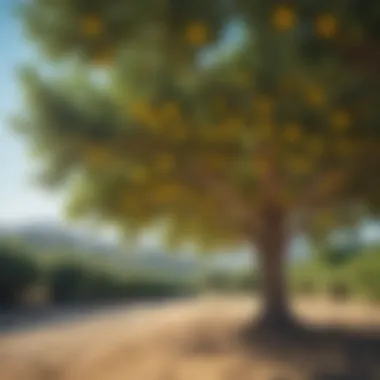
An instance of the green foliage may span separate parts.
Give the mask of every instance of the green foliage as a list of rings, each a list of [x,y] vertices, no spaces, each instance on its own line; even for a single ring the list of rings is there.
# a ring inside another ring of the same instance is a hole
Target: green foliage
[[[372,300],[380,301],[380,252],[377,250],[373,250],[375,251],[365,253],[362,257],[358,258],[350,263],[347,269],[347,275],[350,280],[354,283],[357,289],[359,294],[363,295]]]
[[[321,247],[319,254],[319,259],[327,265],[333,267],[338,268],[346,265],[353,260],[355,260],[363,251],[363,244],[360,239],[359,234],[358,227],[340,231],[333,231],[341,238],[337,241],[333,240]]]
[[[78,252],[46,252],[40,253],[32,252],[21,243],[15,244],[1,241],[0,248],[0,307],[18,307],[22,303],[27,292],[35,286],[41,287],[47,294],[47,299],[43,302],[50,302],[54,304],[64,304],[139,300],[192,295],[195,295],[201,288],[195,279],[180,279],[174,276],[170,278],[160,276],[155,273],[130,271],[122,271],[119,267],[108,260],[78,259]]]
[[[322,264],[318,261],[313,261],[305,263],[301,263],[297,265],[291,270],[290,283],[290,288],[299,293],[304,294],[323,293],[326,287],[326,283],[330,273],[329,268]]]
[[[297,293],[310,294],[326,294],[338,300],[346,299],[348,297],[364,297],[370,300],[376,301],[380,301],[380,254],[378,249],[371,251],[363,251],[357,252],[354,256],[347,260],[339,262],[337,267],[336,262],[330,260],[324,261],[320,260],[325,256],[321,254],[318,259],[305,264],[298,265],[291,271],[291,281],[293,290]]]
[[[205,1],[183,0],[113,0],[62,0],[57,3],[45,0],[33,0],[23,5],[21,13],[23,23],[32,40],[51,58],[64,62],[75,62],[75,71],[69,65],[61,77],[29,73],[24,80],[28,107],[23,110],[22,130],[29,143],[40,155],[44,182],[68,188],[70,213],[75,216],[90,217],[135,233],[160,222],[171,244],[192,240],[203,246],[224,247],[239,244],[246,238],[235,203],[243,204],[242,210],[255,210],[269,196],[286,205],[289,213],[310,209],[319,214],[322,204],[331,213],[304,226],[320,238],[335,224],[353,223],[337,208],[341,202],[365,204],[373,213],[380,210],[380,183],[378,173],[380,162],[379,63],[377,51],[380,29],[374,24],[380,8],[373,1],[364,6],[362,0],[340,1],[320,1],[298,0],[279,2],[263,0]],[[222,37],[228,29],[236,38],[236,48],[230,50]],[[228,59],[212,52],[218,47],[229,50]],[[98,80],[98,67],[106,80],[100,85]],[[79,81],[77,66],[87,73]],[[204,64],[206,55],[213,58],[213,64]],[[226,198],[225,188],[235,196]]]
[[[0,306],[11,307],[16,305],[20,301],[20,297],[33,285],[36,283],[39,278],[40,272],[36,264],[21,251],[14,246],[13,245],[1,242],[0,245]]]
[[[193,289],[190,284],[176,280],[165,279],[152,277],[134,276],[135,277],[121,276],[113,271],[95,269],[89,264],[85,265],[73,262],[60,263],[50,274],[50,286],[52,298],[52,302],[59,303],[88,302],[93,301],[136,300],[187,295]]]
[[[235,272],[231,272],[224,270],[212,270],[204,276],[202,283],[203,290],[209,290],[223,293],[236,292],[247,292],[251,293],[259,289],[259,285],[258,276],[257,272],[250,272],[243,271]]]
[[[82,300],[87,290],[88,282],[88,273],[80,266],[76,264],[63,264],[63,265],[53,270],[51,274],[51,295],[53,302],[63,303],[71,301]]]
[[[346,264],[353,260],[358,252],[343,248],[335,247],[329,247],[323,251],[322,254],[322,260],[324,260],[327,264],[332,266],[333,267],[338,267]]]

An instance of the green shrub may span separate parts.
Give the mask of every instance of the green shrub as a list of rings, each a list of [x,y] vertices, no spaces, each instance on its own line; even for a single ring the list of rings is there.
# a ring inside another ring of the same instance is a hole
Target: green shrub
[[[375,301],[380,301],[380,253],[377,251],[374,252],[364,253],[361,257],[355,260],[347,269],[347,276],[354,285],[357,290],[357,293]]]
[[[64,303],[83,300],[88,292],[89,280],[90,273],[85,268],[78,264],[74,263],[65,263],[52,269],[50,276],[51,300],[56,303]]]
[[[352,256],[344,260],[339,258],[339,261],[329,260],[325,260],[325,256],[322,254],[319,260],[315,260],[305,264],[299,265],[292,269],[291,274],[291,282],[293,290],[297,293],[308,293],[312,288],[315,293],[326,294],[335,300],[345,300],[351,297],[362,296],[374,301],[380,301],[380,251],[365,252],[355,252],[355,257]]]
[[[143,277],[137,278],[124,278],[115,275],[110,271],[102,271],[94,269],[74,263],[66,263],[56,267],[52,270],[50,283],[52,298],[55,303],[86,302],[111,301],[122,300],[145,299],[167,297],[190,294],[191,287],[187,284],[176,281],[170,281],[163,279],[147,278]]]
[[[85,298],[88,300],[101,301],[112,300],[116,300],[122,298],[123,294],[123,285],[121,279],[113,278],[111,274],[99,273],[92,273],[88,280],[88,284],[86,290]]]
[[[240,292],[247,292],[251,293],[260,289],[260,282],[257,273],[256,273],[249,271],[248,273],[244,272],[242,273],[236,274],[232,277],[231,284],[233,290],[236,290]]]
[[[205,278],[204,281],[205,288],[210,290],[217,291],[225,291],[229,290],[233,287],[232,282],[232,276],[227,274],[223,271],[215,271],[208,273]]]
[[[38,281],[40,273],[38,267],[32,260],[27,257],[25,253],[8,244],[2,243],[0,245],[0,305],[4,307],[12,307],[16,305],[25,291]]]

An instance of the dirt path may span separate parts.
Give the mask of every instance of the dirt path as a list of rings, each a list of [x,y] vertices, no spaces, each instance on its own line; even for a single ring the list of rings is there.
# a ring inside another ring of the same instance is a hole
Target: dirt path
[[[247,351],[236,340],[238,330],[257,310],[257,303],[245,298],[226,299],[204,298],[198,300],[171,304],[159,309],[135,311],[127,314],[120,313],[81,323],[70,324],[26,333],[0,335],[0,380],[138,380],[235,379],[276,380],[273,376],[278,372],[285,376],[280,379],[318,379],[310,376],[319,366],[332,367],[328,370],[341,372],[349,364],[340,349],[330,344],[306,350],[302,348],[296,352],[285,352],[291,356],[273,357],[259,354],[260,350]],[[347,327],[376,325],[380,327],[380,308],[361,304],[332,304],[326,301],[299,301],[296,305],[298,314],[314,323],[339,324]],[[366,352],[366,359],[380,353],[373,350]],[[368,380],[364,375],[359,380]],[[359,346],[362,353],[365,346]]]

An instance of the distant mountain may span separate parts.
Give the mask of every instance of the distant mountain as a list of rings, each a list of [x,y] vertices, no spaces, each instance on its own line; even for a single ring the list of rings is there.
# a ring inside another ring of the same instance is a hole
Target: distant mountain
[[[0,228],[0,238],[18,239],[33,249],[43,251],[48,249],[71,250],[87,252],[87,251],[96,252],[103,252],[106,250],[115,249],[115,245],[111,245],[100,238],[96,237],[92,234],[87,233],[57,224],[47,223],[32,223],[34,224],[11,227],[6,227]]]

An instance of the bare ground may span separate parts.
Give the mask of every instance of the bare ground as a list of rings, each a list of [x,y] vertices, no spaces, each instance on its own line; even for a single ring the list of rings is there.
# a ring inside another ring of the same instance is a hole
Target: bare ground
[[[299,339],[295,337],[284,342],[277,342],[273,345],[261,340],[243,340],[241,332],[257,311],[257,302],[241,297],[227,299],[214,297],[178,303],[150,311],[137,311],[127,314],[120,313],[83,322],[26,333],[0,335],[0,380],[192,380],[196,379],[249,380],[375,380],[380,379],[380,308],[362,303],[335,304],[324,300],[299,300],[295,305],[295,310],[302,320],[312,328]]]

